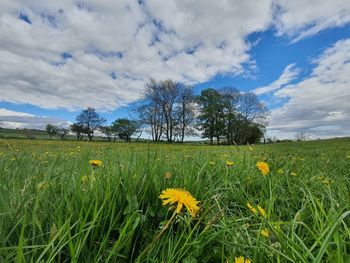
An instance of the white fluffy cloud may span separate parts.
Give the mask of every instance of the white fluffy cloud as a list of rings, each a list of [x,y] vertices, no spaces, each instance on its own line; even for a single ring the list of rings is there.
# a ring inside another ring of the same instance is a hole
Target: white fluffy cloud
[[[267,86],[261,87],[256,88],[253,92],[258,95],[259,95],[275,91],[279,89],[285,85],[288,84],[297,77],[300,71],[299,69],[295,67],[295,64],[288,64],[290,65],[286,66],[280,77],[278,79]]]
[[[170,78],[179,81],[190,83],[197,83],[206,81],[218,74],[243,74],[243,64],[254,64],[249,52],[251,45],[246,39],[249,34],[275,26],[280,34],[289,35],[298,39],[315,33],[326,28],[343,25],[349,21],[349,1],[343,0],[336,4],[332,1],[308,1],[311,7],[305,8],[304,0],[292,1],[278,1],[266,0],[231,1],[221,0],[213,1],[175,0],[171,1],[149,0],[142,1],[116,0],[99,1],[95,0],[73,1],[1,0],[0,5],[0,78],[1,100],[16,103],[29,103],[44,108],[61,108],[71,110],[79,109],[91,106],[101,110],[111,110],[136,100],[142,96],[144,83],[151,77],[158,79]]]
[[[329,28],[342,26],[350,22],[350,1],[344,0],[333,0],[329,1],[317,0],[277,0],[274,5],[275,9],[278,13],[276,17],[276,26],[279,34],[286,34],[292,37],[294,42],[306,37],[313,35],[325,29]]]
[[[270,128],[270,132],[282,138],[289,137],[297,132],[303,132],[314,137],[345,136],[349,134],[350,126],[350,44],[350,39],[338,41],[338,42],[326,50],[323,54],[313,61],[316,65],[310,76],[299,82],[293,85],[288,85],[278,90],[274,94],[275,97],[289,100],[283,106],[272,110]]]
[[[55,125],[59,127],[67,127],[70,123],[64,120],[42,116],[37,116],[30,114],[22,112],[15,111],[9,110],[2,108],[0,108],[0,127],[5,128],[10,128],[14,129],[19,128],[24,129],[22,128],[33,129],[44,129],[47,124],[51,124]]]

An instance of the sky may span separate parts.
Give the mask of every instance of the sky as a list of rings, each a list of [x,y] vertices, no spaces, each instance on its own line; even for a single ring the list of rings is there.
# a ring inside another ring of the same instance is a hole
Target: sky
[[[350,0],[324,0],[245,0],[204,0],[200,1],[188,0],[167,1],[155,0],[89,0],[85,1],[75,0],[48,1],[30,0],[0,0],[0,127],[42,129],[49,123],[62,126],[72,123],[79,112],[88,107],[94,107],[109,123],[120,117],[135,117],[131,105],[142,98],[145,83],[151,78],[159,80],[170,79],[193,86],[197,95],[205,88],[218,88],[232,86],[246,92],[254,92],[271,110],[267,135],[281,139],[292,138],[302,132],[312,139],[350,136]]]

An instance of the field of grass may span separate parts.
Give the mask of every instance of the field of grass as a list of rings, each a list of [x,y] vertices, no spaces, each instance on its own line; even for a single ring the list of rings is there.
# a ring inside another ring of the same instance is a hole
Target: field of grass
[[[0,262],[181,262],[185,263],[218,262],[243,262],[241,256],[254,262],[350,262],[350,139],[235,147],[228,146],[178,145],[158,144],[23,140],[0,139]],[[162,206],[161,192],[168,188],[183,188],[200,202],[198,214],[193,218],[184,206],[178,214],[167,205]],[[255,166],[261,160],[269,165],[270,171],[265,177]],[[102,160],[102,165],[95,168],[88,162],[93,159]],[[226,161],[233,161],[233,166],[227,166]]]

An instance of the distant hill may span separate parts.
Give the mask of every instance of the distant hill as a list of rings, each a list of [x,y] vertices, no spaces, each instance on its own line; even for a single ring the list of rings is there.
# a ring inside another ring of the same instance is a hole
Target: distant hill
[[[27,129],[14,129],[0,128],[0,138],[5,138],[26,139],[49,139],[49,137],[46,131],[41,130]],[[77,138],[73,135],[69,135],[65,137],[65,140],[74,140]],[[61,138],[58,136],[53,136],[52,139],[56,139],[57,140]],[[99,141],[100,140],[104,138],[99,137]]]

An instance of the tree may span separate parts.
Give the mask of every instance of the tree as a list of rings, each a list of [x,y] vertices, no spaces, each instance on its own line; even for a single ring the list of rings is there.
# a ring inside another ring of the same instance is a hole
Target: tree
[[[241,93],[238,89],[231,87],[226,87],[222,89],[219,92],[222,97],[223,115],[222,113],[223,118],[224,128],[224,135],[225,133],[227,143],[231,145],[232,144],[236,144],[235,135],[236,131],[236,127],[238,123],[238,107],[239,101],[241,97]]]
[[[111,141],[112,140],[113,130],[111,126],[101,126],[100,129],[101,132],[106,135],[108,141]]]
[[[161,139],[163,132],[163,115],[159,105],[152,101],[148,99],[144,100],[142,105],[137,108],[137,110],[139,113],[139,117],[141,122],[145,125],[149,127],[152,138],[152,140],[156,142],[161,140]]]
[[[67,128],[62,127],[57,129],[57,133],[61,138],[62,141],[63,139],[66,135],[68,135],[70,130]]]
[[[145,97],[152,101],[154,104],[158,106],[161,111],[162,116],[164,121],[162,127],[162,131],[164,131],[166,138],[169,143],[173,142],[174,130],[175,126],[177,125],[180,118],[179,108],[176,105],[179,94],[179,89],[178,85],[174,82],[170,80],[168,80],[157,82],[155,80],[151,80],[146,86]]]
[[[120,118],[118,119],[112,123],[112,130],[117,134],[119,138],[124,139],[128,142],[132,141],[131,140],[131,136],[138,130],[138,122],[133,120],[130,120],[126,118]]]
[[[307,137],[305,133],[304,132],[300,132],[296,134],[295,137],[297,141],[305,141]]]
[[[83,136],[88,132],[84,129],[84,126],[77,123],[75,123],[70,126],[70,130],[76,134],[77,138],[77,140],[82,140]]]
[[[193,88],[184,85],[171,80],[157,81],[152,79],[145,85],[145,97],[143,103],[138,109],[140,119],[144,124],[149,126],[153,141],[159,141],[163,135],[169,143],[174,141],[177,136],[183,142],[185,134],[191,131],[190,126],[194,119],[194,106],[193,108],[194,101]]]
[[[80,113],[76,118],[77,124],[81,126],[83,129],[84,133],[88,136],[88,140],[91,141],[93,137],[94,133],[94,131],[98,128],[102,126],[102,124],[106,122],[106,119],[100,117],[98,113],[96,113],[95,109],[90,107]]]
[[[45,129],[48,134],[50,139],[51,139],[53,135],[57,134],[58,128],[55,126],[51,124],[47,124]]]
[[[200,113],[198,117],[198,124],[202,133],[202,138],[209,138],[212,145],[213,143],[213,139],[216,137],[218,144],[220,141],[220,136],[224,134],[223,129],[224,129],[223,116],[223,102],[222,97],[219,92],[214,89],[210,88],[209,89],[203,90],[198,98],[198,101]]]
[[[228,87],[220,90],[210,89],[203,90],[198,98],[199,110],[200,112],[198,120],[199,127],[202,131],[202,137],[210,139],[211,145],[213,142],[213,138],[217,138],[217,142],[219,145],[221,138],[226,141],[227,144],[242,144],[259,142],[264,133],[264,129],[267,124],[267,117],[269,112],[264,104],[260,102],[256,95],[250,92],[244,93],[235,88]]]
[[[257,127],[261,129],[265,128],[268,122],[267,119],[269,112],[267,108],[264,104],[260,102],[258,98],[255,94],[250,92],[246,92],[241,94],[239,101],[238,108],[239,119],[240,125],[238,125],[236,132],[237,141],[241,144],[245,144],[250,141],[248,139],[249,130],[251,129],[252,125]]]
[[[193,88],[188,86],[182,85],[180,87],[180,95],[179,104],[181,108],[181,123],[180,121],[181,137],[180,139],[182,143],[184,140],[185,135],[193,135],[194,133],[192,128],[195,118],[195,98],[193,90]]]

